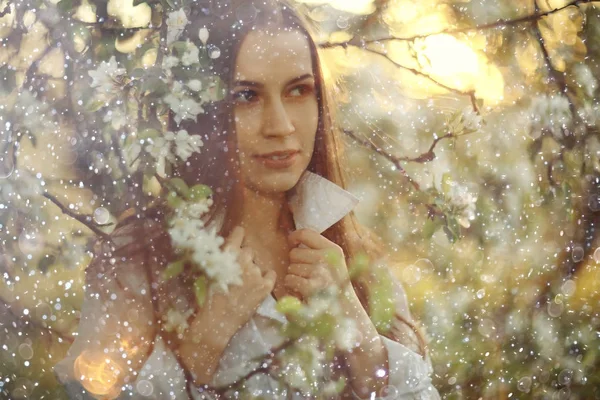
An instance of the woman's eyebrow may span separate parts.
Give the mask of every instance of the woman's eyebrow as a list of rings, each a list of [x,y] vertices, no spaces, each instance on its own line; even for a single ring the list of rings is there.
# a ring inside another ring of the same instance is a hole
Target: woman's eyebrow
[[[262,88],[265,86],[263,83],[245,80],[234,81],[234,86],[244,86]],[[308,78],[312,78],[314,74],[308,73],[292,79],[285,85],[288,86]]]

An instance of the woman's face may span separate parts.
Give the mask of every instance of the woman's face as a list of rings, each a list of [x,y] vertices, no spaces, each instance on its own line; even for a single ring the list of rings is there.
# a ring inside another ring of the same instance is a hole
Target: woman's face
[[[294,187],[310,162],[313,152],[318,122],[318,106],[311,54],[307,38],[297,31],[279,32],[272,34],[265,31],[252,31],[242,42],[235,68],[233,89],[234,112],[242,179],[246,187],[253,190],[269,194],[287,191]]]

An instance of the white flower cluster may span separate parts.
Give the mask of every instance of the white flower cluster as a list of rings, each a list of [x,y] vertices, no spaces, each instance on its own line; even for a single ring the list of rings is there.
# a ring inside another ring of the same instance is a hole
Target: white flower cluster
[[[163,316],[164,324],[164,329],[168,332],[176,331],[179,336],[184,335],[186,330],[189,326],[187,322],[188,318],[194,313],[194,309],[190,309],[184,312],[183,313],[175,309],[172,308],[168,310],[167,314]]]
[[[335,288],[330,288],[323,292],[313,296],[307,300],[306,306],[301,309],[300,315],[307,320],[315,320],[324,314],[330,314],[335,318],[336,324],[333,337],[335,344],[338,349],[346,351],[350,350],[357,345],[358,339],[358,330],[355,320],[346,317],[340,305],[339,298],[339,291]]]
[[[300,391],[307,396],[319,392],[319,382],[323,381],[323,377],[325,372],[323,365],[325,364],[325,352],[320,349],[320,343],[317,338],[309,336],[304,336],[297,341],[291,351],[285,351],[282,356],[284,361],[282,370],[278,371],[282,380],[295,389]]]
[[[96,88],[96,99],[105,103],[107,103],[120,93],[125,79],[126,69],[124,68],[119,68],[115,56],[112,56],[108,62],[102,61],[97,69],[88,71],[88,74],[92,79],[91,87]]]
[[[453,209],[458,210],[457,222],[465,228],[470,228],[470,221],[474,221],[475,217],[477,195],[471,193],[468,188],[455,182],[451,182],[449,190],[446,194],[447,199]]]
[[[169,45],[176,41],[182,33],[189,22],[183,8],[179,9],[179,10],[169,13],[166,23],[167,23],[167,45]]]
[[[585,63],[581,63],[574,66],[573,70],[575,79],[578,85],[582,88],[584,92],[589,98],[593,98],[596,91],[598,87],[598,82],[590,68]]]
[[[568,128],[572,121],[572,115],[569,106],[569,101],[565,96],[559,95],[542,95],[534,98],[529,109],[530,119],[530,125],[529,127],[532,137],[536,138],[539,137],[543,129],[547,129],[551,132],[553,136],[559,139],[563,138],[563,130]]]
[[[478,131],[481,127],[483,121],[481,116],[476,112],[475,112],[471,106],[467,106],[461,111],[454,114],[450,119],[448,123],[448,130],[455,135],[461,135],[471,133]]]
[[[170,93],[163,98],[164,101],[175,114],[174,119],[179,124],[183,119],[196,120],[197,116],[204,112],[200,102],[196,101],[193,97],[189,96],[188,91],[182,83],[174,81]],[[187,82],[187,88],[194,92],[198,92],[202,87],[200,80],[191,80]]]
[[[169,221],[169,232],[173,245],[177,248],[191,253],[191,261],[202,270],[211,282],[211,287],[227,292],[230,285],[242,285],[242,272],[234,253],[220,249],[225,240],[217,234],[216,229],[206,227],[200,217],[208,212],[213,200],[207,199],[199,202],[186,202],[177,208],[176,215]]]
[[[165,177],[165,170],[166,162],[175,163],[178,156],[184,163],[193,153],[198,152],[203,145],[202,141],[198,135],[191,135],[185,130],[180,130],[176,133],[169,131],[162,136],[151,139],[134,140],[130,145],[125,148],[125,158],[130,165],[139,157],[142,148],[156,160],[156,171],[159,176]]]

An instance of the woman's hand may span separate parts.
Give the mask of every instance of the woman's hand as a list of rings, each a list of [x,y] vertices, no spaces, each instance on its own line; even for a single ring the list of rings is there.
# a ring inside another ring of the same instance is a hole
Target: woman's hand
[[[226,240],[225,250],[237,254],[237,259],[242,271],[242,285],[234,285],[229,287],[228,293],[216,292],[208,299],[207,303],[200,312],[203,321],[214,327],[220,326],[228,334],[233,334],[253,316],[256,310],[268,295],[272,292],[276,279],[276,273],[272,270],[262,273],[261,269],[254,261],[254,253],[251,248],[243,245],[245,230],[238,225]]]
[[[292,248],[289,254],[290,262],[287,273],[284,279],[284,285],[288,291],[300,296],[304,300],[319,291],[334,285],[341,289],[350,286],[350,280],[342,248],[313,230],[307,229],[302,229],[292,232],[288,237],[289,244]],[[298,247],[301,243],[306,247]]]
[[[360,337],[362,338],[360,346],[344,353],[350,371],[349,375],[351,388],[363,398],[371,398],[370,394],[379,392],[388,383],[387,376],[380,376],[378,371],[389,370],[386,350],[376,329],[355,293],[351,285],[343,251],[339,246],[313,230],[301,229],[289,234],[289,242],[292,248],[290,252],[290,264],[284,283],[287,289],[298,294],[304,299],[325,288],[335,285],[343,292],[339,302],[344,314],[356,322]],[[299,244],[304,244],[307,248],[298,248]]]
[[[264,300],[273,291],[276,279],[276,271],[270,270],[263,274],[260,267],[253,261],[254,256],[251,248],[242,245],[244,237],[244,228],[237,226],[227,239],[225,245],[225,250],[236,253],[238,262],[242,270],[242,285],[234,285],[230,287],[228,293],[214,293],[207,302],[193,319],[178,350],[179,356],[189,370],[193,373],[196,384],[209,384],[225,349],[230,340],[237,331],[252,318],[256,310]]]

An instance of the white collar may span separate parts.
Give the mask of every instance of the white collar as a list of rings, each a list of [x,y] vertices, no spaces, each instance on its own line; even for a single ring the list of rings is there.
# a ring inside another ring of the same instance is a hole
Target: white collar
[[[350,213],[358,203],[359,199],[351,193],[325,178],[309,171],[305,171],[296,185],[291,191],[288,200],[288,204],[292,213],[296,229],[309,228],[321,233]],[[221,227],[224,221],[225,213],[221,213],[208,227]]]
[[[288,202],[297,229],[309,228],[321,233],[346,216],[358,204],[359,199],[351,193],[323,177],[309,171],[305,171],[291,193]],[[257,310],[257,314],[285,323],[285,316],[276,310],[276,299],[269,294]]]
[[[351,193],[323,177],[309,171],[305,171],[291,193],[289,200],[289,206],[292,213],[296,229],[309,228],[321,233],[350,213],[358,203],[359,199]]]

